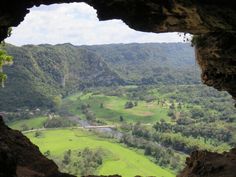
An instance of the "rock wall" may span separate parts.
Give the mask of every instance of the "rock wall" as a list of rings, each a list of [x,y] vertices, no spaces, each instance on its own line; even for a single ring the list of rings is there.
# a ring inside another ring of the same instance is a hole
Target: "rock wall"
[[[228,152],[221,154],[214,153],[210,153],[206,151],[196,151],[192,153],[190,158],[187,158],[186,165],[187,165],[183,171],[176,177],[236,177],[236,149],[233,149],[229,152]]]
[[[197,61],[202,71],[201,75],[203,83],[209,86],[213,86],[215,88],[219,90],[227,90],[236,100],[236,47],[235,43],[236,39],[236,33],[227,33],[223,32],[221,33],[210,33],[203,35],[197,36],[196,51],[197,57]]]

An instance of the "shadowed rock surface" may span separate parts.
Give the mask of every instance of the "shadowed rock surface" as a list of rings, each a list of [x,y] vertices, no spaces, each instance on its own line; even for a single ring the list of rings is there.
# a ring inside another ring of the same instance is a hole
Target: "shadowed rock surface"
[[[187,167],[185,167],[185,168],[178,177],[235,177],[236,175],[236,147],[229,152],[221,154],[214,153],[210,153],[206,151],[196,151],[191,154],[191,157],[187,158],[186,163]]]

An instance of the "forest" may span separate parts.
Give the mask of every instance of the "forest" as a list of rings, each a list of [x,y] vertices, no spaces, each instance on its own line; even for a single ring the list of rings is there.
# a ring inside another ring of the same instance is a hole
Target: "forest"
[[[147,44],[115,44],[96,46],[74,46],[70,44],[46,45],[26,45],[21,47],[17,47],[7,43],[4,48],[14,59],[14,63],[10,66],[4,67],[4,71],[8,77],[5,83],[6,89],[0,89],[0,96],[1,98],[0,103],[1,111],[14,112],[18,109],[35,109],[39,108],[44,109],[53,109],[60,99],[87,88],[106,86],[129,85],[146,85],[164,83],[180,84],[189,83],[199,83],[199,71],[194,60],[194,52],[190,44],[178,43],[162,44],[151,43]]]

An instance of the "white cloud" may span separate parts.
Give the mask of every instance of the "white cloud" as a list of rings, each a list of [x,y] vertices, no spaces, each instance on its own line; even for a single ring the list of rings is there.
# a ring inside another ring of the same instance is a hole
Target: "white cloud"
[[[52,44],[65,43],[69,42],[76,45],[89,44],[87,45],[94,44],[121,43],[141,42],[139,43],[148,42],[183,42],[183,37],[179,37],[177,33],[165,33],[159,34],[139,32],[131,29],[125,24],[120,20],[115,20],[105,21],[99,22],[96,16],[96,11],[91,7],[83,3],[72,3],[70,4],[56,5],[35,7],[31,9],[31,12],[26,16],[24,21],[16,28],[13,29],[13,35],[5,41],[16,45],[33,44],[42,44],[47,43]]]

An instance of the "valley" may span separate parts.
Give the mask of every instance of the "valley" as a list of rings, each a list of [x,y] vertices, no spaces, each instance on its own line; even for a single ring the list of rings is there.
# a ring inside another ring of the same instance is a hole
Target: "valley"
[[[235,113],[230,97],[224,97],[224,102],[222,98],[226,93],[221,93],[201,85],[195,85],[137,86],[134,85],[130,86],[108,87],[101,87],[91,88],[64,98],[61,103],[56,109],[56,113],[45,116],[14,121],[9,124],[12,128],[21,130],[30,138],[32,142],[39,146],[41,152],[56,161],[62,171],[81,176],[80,166],[73,165],[79,159],[75,159],[77,151],[83,151],[86,147],[93,151],[102,148],[102,151],[112,151],[109,155],[100,152],[103,163],[91,169],[84,168],[92,174],[119,174],[125,177],[133,176],[138,170],[140,175],[146,176],[153,175],[172,176],[182,169],[186,157],[193,151],[199,149],[206,149],[210,151],[219,152],[228,151],[235,143],[234,130],[230,128],[235,125]],[[71,157],[70,162],[66,166],[63,162],[64,155],[70,149]],[[132,156],[121,156],[117,151],[113,152],[116,146],[122,155],[125,148]],[[222,112],[219,110],[232,106],[228,112]],[[154,170],[139,171],[141,169],[147,169],[141,165],[151,166],[146,168]],[[140,163],[138,167],[131,164],[137,160]],[[191,95],[196,95],[193,101]],[[214,119],[210,119],[211,115],[214,115]],[[131,107],[126,106],[131,102]],[[207,106],[207,110],[201,111]],[[211,104],[214,99],[214,106]],[[115,168],[116,166],[123,169]]]
[[[228,93],[219,91],[200,84],[200,73],[193,58],[193,49],[187,44],[176,43],[170,44],[120,44],[85,46],[74,46],[70,44],[47,45],[28,45],[21,47],[17,47],[7,44],[6,48],[9,53],[14,56],[14,64],[5,70],[8,76],[6,83],[7,89],[0,88],[0,111],[4,116],[4,121],[12,128],[22,131],[40,150],[45,156],[55,161],[61,171],[80,176],[93,174],[97,175],[119,174],[125,177],[139,175],[143,176],[174,177],[184,166],[185,160],[194,150],[207,150],[213,152],[221,152],[228,151],[236,145],[236,113],[233,100]]]

